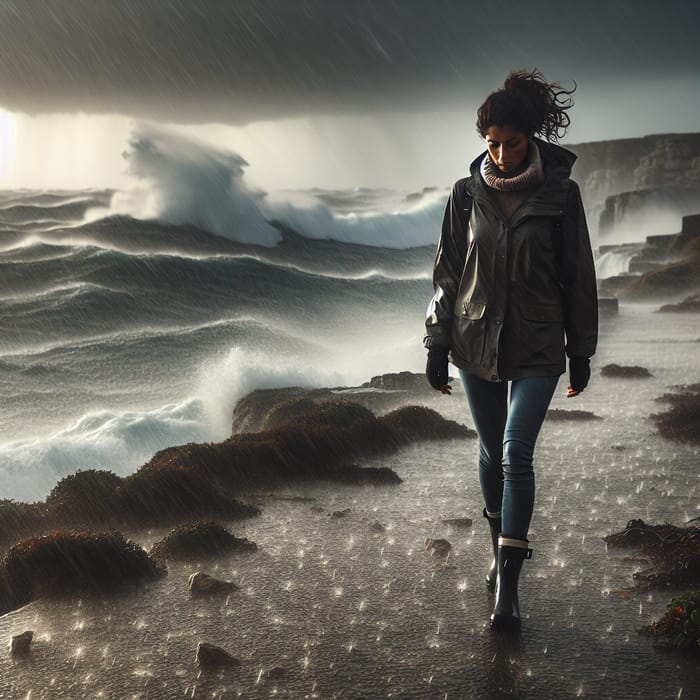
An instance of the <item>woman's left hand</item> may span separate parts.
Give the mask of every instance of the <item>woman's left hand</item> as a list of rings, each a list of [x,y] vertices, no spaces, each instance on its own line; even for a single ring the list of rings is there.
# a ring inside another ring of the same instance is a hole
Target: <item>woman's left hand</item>
[[[569,374],[570,384],[567,391],[567,398],[575,397],[583,391],[588,384],[591,375],[589,358],[573,357],[569,359]]]

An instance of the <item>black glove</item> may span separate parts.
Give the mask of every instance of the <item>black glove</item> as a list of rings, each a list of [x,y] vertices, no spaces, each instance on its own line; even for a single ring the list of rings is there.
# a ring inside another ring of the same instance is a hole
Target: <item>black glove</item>
[[[448,383],[449,379],[448,372],[448,350],[440,346],[433,346],[428,349],[428,355],[426,369],[426,376],[429,383],[434,389],[439,390]]]
[[[574,391],[580,393],[587,387],[591,375],[590,364],[590,359],[581,357],[573,357],[569,359],[569,372],[570,386]]]

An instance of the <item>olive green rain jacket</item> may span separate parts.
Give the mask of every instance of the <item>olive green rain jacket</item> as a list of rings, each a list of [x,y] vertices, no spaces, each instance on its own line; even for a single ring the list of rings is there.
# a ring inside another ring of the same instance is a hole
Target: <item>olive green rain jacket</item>
[[[545,180],[507,221],[478,169],[486,153],[481,154],[470,166],[471,176],[458,180],[453,186],[445,211],[433,272],[434,295],[428,307],[424,344],[449,348],[452,364],[465,371],[491,381],[510,380],[528,376],[553,376],[566,371],[565,356],[588,358],[596,351],[598,319],[597,292],[594,263],[579,187],[569,177],[576,155],[559,146],[534,138],[542,157]]]

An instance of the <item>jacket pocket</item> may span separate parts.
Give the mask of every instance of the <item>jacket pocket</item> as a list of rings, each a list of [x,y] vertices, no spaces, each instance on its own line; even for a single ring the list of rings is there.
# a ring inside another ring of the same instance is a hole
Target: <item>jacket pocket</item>
[[[564,351],[564,315],[561,306],[557,304],[523,304],[520,308],[522,316],[520,323],[519,344],[518,354],[520,354],[522,364],[529,365],[559,365],[563,359]]]
[[[467,363],[478,365],[482,363],[486,339],[486,320],[485,316],[486,304],[478,302],[464,302],[460,311],[456,316],[453,326],[452,347],[454,355]]]

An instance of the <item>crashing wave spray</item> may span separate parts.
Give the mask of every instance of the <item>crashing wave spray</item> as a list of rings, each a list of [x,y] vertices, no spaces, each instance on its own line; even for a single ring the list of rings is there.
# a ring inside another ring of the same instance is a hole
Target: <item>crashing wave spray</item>
[[[127,172],[142,185],[132,190],[118,193],[112,201],[112,213],[127,214],[143,219],[156,218],[175,224],[191,224],[212,233],[246,243],[255,243],[268,246],[276,244],[281,238],[280,233],[268,223],[260,208],[264,193],[249,188],[243,179],[244,167],[249,164],[237,154],[216,149],[175,134],[142,125],[134,133],[129,142],[129,150],[123,153],[128,162]]]
[[[138,183],[131,191],[116,193],[111,206],[111,214],[127,214],[140,219],[154,218],[174,224],[191,224],[215,234],[243,243],[273,246],[281,240],[280,232],[269,222],[276,221],[309,238],[330,239],[373,246],[403,248],[435,244],[446,194],[440,191],[426,193],[420,200],[401,211],[339,214],[318,199],[307,197],[302,202],[286,193],[272,197],[248,186],[244,178],[245,159],[233,152],[221,150],[174,133],[142,125],[134,131],[124,156],[128,162],[128,172]]]

